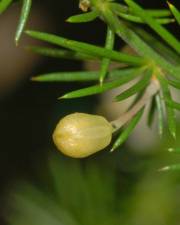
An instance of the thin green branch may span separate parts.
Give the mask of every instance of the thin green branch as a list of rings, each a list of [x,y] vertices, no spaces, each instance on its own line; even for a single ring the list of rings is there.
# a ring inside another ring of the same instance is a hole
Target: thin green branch
[[[141,65],[145,64],[145,60],[140,57],[134,56],[133,56],[115,51],[103,48],[93,45],[64,38],[51,34],[35,31],[26,31],[26,34],[36,39],[37,39],[61,46],[62,47],[76,51],[79,51],[86,54],[98,57],[108,58],[115,61],[126,63],[132,65]]]

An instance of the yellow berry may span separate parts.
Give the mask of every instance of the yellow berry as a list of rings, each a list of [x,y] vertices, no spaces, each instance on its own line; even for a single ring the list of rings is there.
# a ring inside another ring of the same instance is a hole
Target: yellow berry
[[[112,137],[112,133],[113,129],[111,125],[105,118],[101,116],[82,113],[74,113],[67,116],[60,120],[55,129],[53,135],[53,140],[57,148],[63,153],[68,156],[76,158],[81,158],[86,157],[103,149],[110,144]]]

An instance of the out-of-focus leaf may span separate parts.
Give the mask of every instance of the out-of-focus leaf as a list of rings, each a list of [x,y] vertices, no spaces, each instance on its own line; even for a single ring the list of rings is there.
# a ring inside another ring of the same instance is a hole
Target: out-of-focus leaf
[[[172,99],[171,96],[171,94],[168,86],[168,82],[162,75],[158,74],[157,76],[160,82],[162,88],[163,94],[164,99],[166,104],[166,110],[168,126],[170,132],[173,137],[176,138],[176,125],[175,114],[174,109],[167,104],[167,100],[168,101]]]
[[[180,164],[175,164],[167,166],[166,166],[162,168],[159,169],[159,171],[163,171],[161,172],[166,171],[180,171]]]
[[[171,99],[167,99],[169,98],[165,99],[166,102],[168,106],[178,110],[180,110],[180,103],[176,102]]]
[[[35,46],[27,46],[26,49],[38,54],[45,56],[47,56],[57,58],[61,58],[73,60],[94,60],[95,58],[86,54],[81,53],[73,51],[66,50],[54,48],[45,47]]]
[[[168,83],[172,86],[178,89],[180,89],[180,82],[176,80],[174,80],[168,79]]]
[[[164,17],[172,15],[171,14],[169,10],[165,9],[146,9],[145,11],[150,15],[153,17]]]
[[[163,104],[162,100],[160,96],[160,94],[157,94],[155,98],[157,107],[158,117],[158,131],[161,138],[163,134],[164,121],[163,120],[164,117],[163,116]]]
[[[24,221],[26,221],[26,225],[37,225],[43,223],[41,224],[48,225],[50,224],[55,225],[62,225],[66,224],[71,225],[77,225],[76,221],[72,218],[70,214],[69,214],[58,206],[55,201],[52,200],[51,197],[47,197],[46,194],[39,191],[35,188],[32,186],[26,184],[25,186],[20,188],[21,192],[22,193],[15,193],[12,197],[14,206],[17,212],[21,212],[20,216],[19,214],[19,218],[16,216],[11,216],[8,218],[9,224],[15,225],[14,224],[14,222],[18,225],[24,224]]]
[[[8,7],[12,2],[14,0],[1,0],[0,3],[0,14],[2,14]]]
[[[154,96],[151,101],[150,106],[150,108],[148,114],[148,118],[147,123],[149,127],[151,127],[153,123],[155,115],[156,109],[156,101],[155,96]]]
[[[180,153],[180,147],[176,147],[172,148],[170,148],[167,150],[171,153]]]

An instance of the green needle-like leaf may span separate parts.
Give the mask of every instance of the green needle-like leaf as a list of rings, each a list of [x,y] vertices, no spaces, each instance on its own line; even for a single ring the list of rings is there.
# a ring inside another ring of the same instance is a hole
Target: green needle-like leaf
[[[137,23],[145,23],[141,18],[135,15],[127,14],[119,12],[117,15],[126,20]],[[166,24],[174,22],[175,20],[171,18],[159,18],[161,19],[156,19],[156,21],[160,24]]]
[[[110,2],[112,3],[109,3],[109,6],[111,10],[117,14],[120,13],[128,13],[129,10],[127,6],[125,5],[123,5],[119,3]]]
[[[143,114],[144,109],[143,109],[139,111],[129,123],[127,126],[122,132],[115,142],[111,150],[111,152],[113,151],[123,144],[128,138],[132,132],[133,130],[136,126]]]
[[[115,31],[117,35],[123,39],[129,45],[140,55],[151,62],[153,61],[154,63],[162,68],[173,76],[177,78],[178,79],[180,79],[179,75],[180,73],[180,67],[176,67],[170,63],[163,57],[158,53],[148,44],[137,34],[135,32],[133,29],[128,27],[120,20],[108,9],[105,10],[107,11],[103,13],[103,16],[105,20],[111,27]]]
[[[116,13],[116,14],[121,13],[127,13],[132,15],[136,15],[134,11],[129,8],[125,5],[123,5],[119,3],[116,3],[112,2],[114,3],[109,3],[109,5],[112,11]],[[169,10],[165,9],[146,9],[145,11],[150,15],[153,17],[158,18],[171,16],[171,12]]]
[[[180,56],[168,46],[163,43],[156,38],[151,34],[150,33],[145,31],[145,30],[138,27],[138,29],[136,26],[135,31],[143,40],[144,40],[157,52],[166,59],[170,62],[176,65],[179,65],[180,60]],[[152,44],[153,42],[153,46]]]
[[[40,75],[32,78],[33,81],[44,82],[63,82],[61,81],[68,82],[72,82],[79,81],[77,82],[84,81],[95,81],[99,80],[99,71],[78,71],[76,72],[57,72],[46,74]],[[140,69],[134,68],[123,68],[125,69],[120,69],[112,70],[112,71],[108,73],[108,78],[113,79],[120,79],[118,78],[129,76],[136,71]]]
[[[106,77],[107,73],[108,73],[108,69],[110,64],[110,59],[108,58],[103,58],[101,63],[100,74],[100,84],[102,85],[103,82],[105,77]],[[106,41],[105,48],[111,50],[112,50],[114,46],[115,36],[114,31],[112,31],[108,26],[107,31]]]
[[[167,100],[173,99],[171,98],[171,94],[168,86],[168,82],[162,75],[158,74],[157,76],[160,82],[162,88],[163,94],[163,96],[165,100],[166,107],[167,117],[168,127],[171,134],[175,139],[176,137],[176,126],[175,113],[173,108],[169,106],[167,102],[166,101]]]
[[[150,16],[159,18],[160,17],[172,16],[171,15],[171,14],[169,10],[165,9],[149,9],[145,10]]]
[[[157,109],[158,115],[158,131],[161,138],[163,134],[164,122],[163,117],[164,119],[163,114],[163,104],[162,100],[160,96],[160,94],[157,94],[155,97]]]
[[[147,70],[143,77],[143,78],[130,88],[114,98],[118,101],[121,101],[128,98],[129,97],[144,89],[148,84],[152,75],[152,70]]]
[[[176,19],[179,25],[180,25],[180,12],[174,5],[169,2],[167,2],[172,13]]]
[[[155,96],[154,96],[151,101],[150,108],[148,114],[148,118],[147,123],[150,128],[152,126],[155,115],[156,109],[156,101]]]
[[[19,40],[21,36],[27,22],[31,7],[32,3],[32,0],[23,0],[23,4],[21,12],[21,16],[20,17],[19,22],[16,33],[15,38],[15,42],[17,46],[19,41]]]
[[[73,51],[65,50],[54,48],[43,47],[35,46],[27,46],[26,49],[38,54],[45,56],[53,57],[56,58],[60,58],[72,60],[93,60],[96,59],[86,54],[81,53]]]
[[[0,3],[0,14],[2,14],[8,7],[13,1],[14,0],[1,0]]]
[[[165,99],[166,102],[168,106],[175,109],[180,110],[180,103],[176,102],[171,99]]]
[[[136,56],[133,56],[115,51],[99,47],[89,44],[81,42],[70,40],[54,35],[40,32],[34,31],[26,31],[27,34],[32,37],[40,40],[48,42],[54,44],[76,51],[80,52],[97,57],[102,57],[109,58],[112,60],[130,64],[135,65],[142,65],[145,63],[144,59],[141,58]]]
[[[66,21],[72,23],[81,23],[90,22],[97,18],[98,16],[98,12],[95,10],[92,11],[87,13],[85,13],[81,14],[72,16],[67,19]]]
[[[136,72],[128,75],[130,76],[125,76],[120,79],[114,80],[115,81],[105,83],[100,86],[98,85],[93,86],[85,88],[79,90],[73,91],[64,95],[65,96],[60,97],[60,99],[64,99],[77,98],[102,93],[104,92],[120,86],[128,82],[138,76],[142,74],[142,69],[137,70],[139,71],[134,71]]]
[[[172,147],[174,148],[170,148],[169,147],[168,152],[173,153],[180,153],[180,147]]]
[[[139,16],[155,31],[156,31],[159,36],[164,40],[173,48],[179,53],[180,53],[180,42],[167,30],[162,26],[153,18],[142,8],[137,4],[134,1],[130,0],[125,0],[126,3],[133,9],[135,13]]]

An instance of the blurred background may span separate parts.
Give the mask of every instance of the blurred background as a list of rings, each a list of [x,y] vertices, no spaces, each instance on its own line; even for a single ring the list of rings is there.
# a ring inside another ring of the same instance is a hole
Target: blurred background
[[[60,225],[76,224],[83,225],[89,224],[114,225],[118,224],[129,225],[179,225],[180,221],[180,173],[176,172],[166,173],[158,173],[157,169],[175,162],[180,162],[178,155],[168,153],[167,148],[172,145],[179,146],[179,139],[175,143],[167,136],[160,142],[157,137],[157,131],[150,132],[143,122],[137,127],[127,143],[120,149],[112,154],[107,151],[103,151],[87,159],[79,160],[70,159],[57,152],[51,140],[51,134],[57,122],[62,116],[74,112],[81,112],[105,114],[108,118],[115,117],[120,113],[119,108],[115,104],[113,109],[110,105],[111,97],[107,100],[109,95],[96,96],[66,101],[57,101],[57,97],[70,90],[84,86],[76,83],[42,84],[30,82],[30,77],[47,72],[79,70],[85,68],[94,68],[95,65],[89,65],[78,62],[48,58],[33,54],[25,50],[24,47],[31,44],[38,44],[31,39],[23,37],[18,48],[14,43],[14,36],[20,11],[20,3],[14,3],[0,18],[0,121],[0,185],[0,224],[29,225],[43,224]],[[103,23],[98,21],[82,25],[65,23],[66,18],[80,12],[78,8],[78,1],[70,0],[53,1],[47,0],[42,1],[38,0],[34,2],[27,28],[55,33],[65,37],[102,45],[104,41],[105,27]],[[150,1],[141,0],[137,2],[148,8],[160,8],[165,7],[165,0]],[[180,33],[176,24],[168,26],[173,33],[179,37]],[[125,43],[118,41],[115,48],[123,48]],[[180,9],[180,2],[177,0],[172,2]]]

